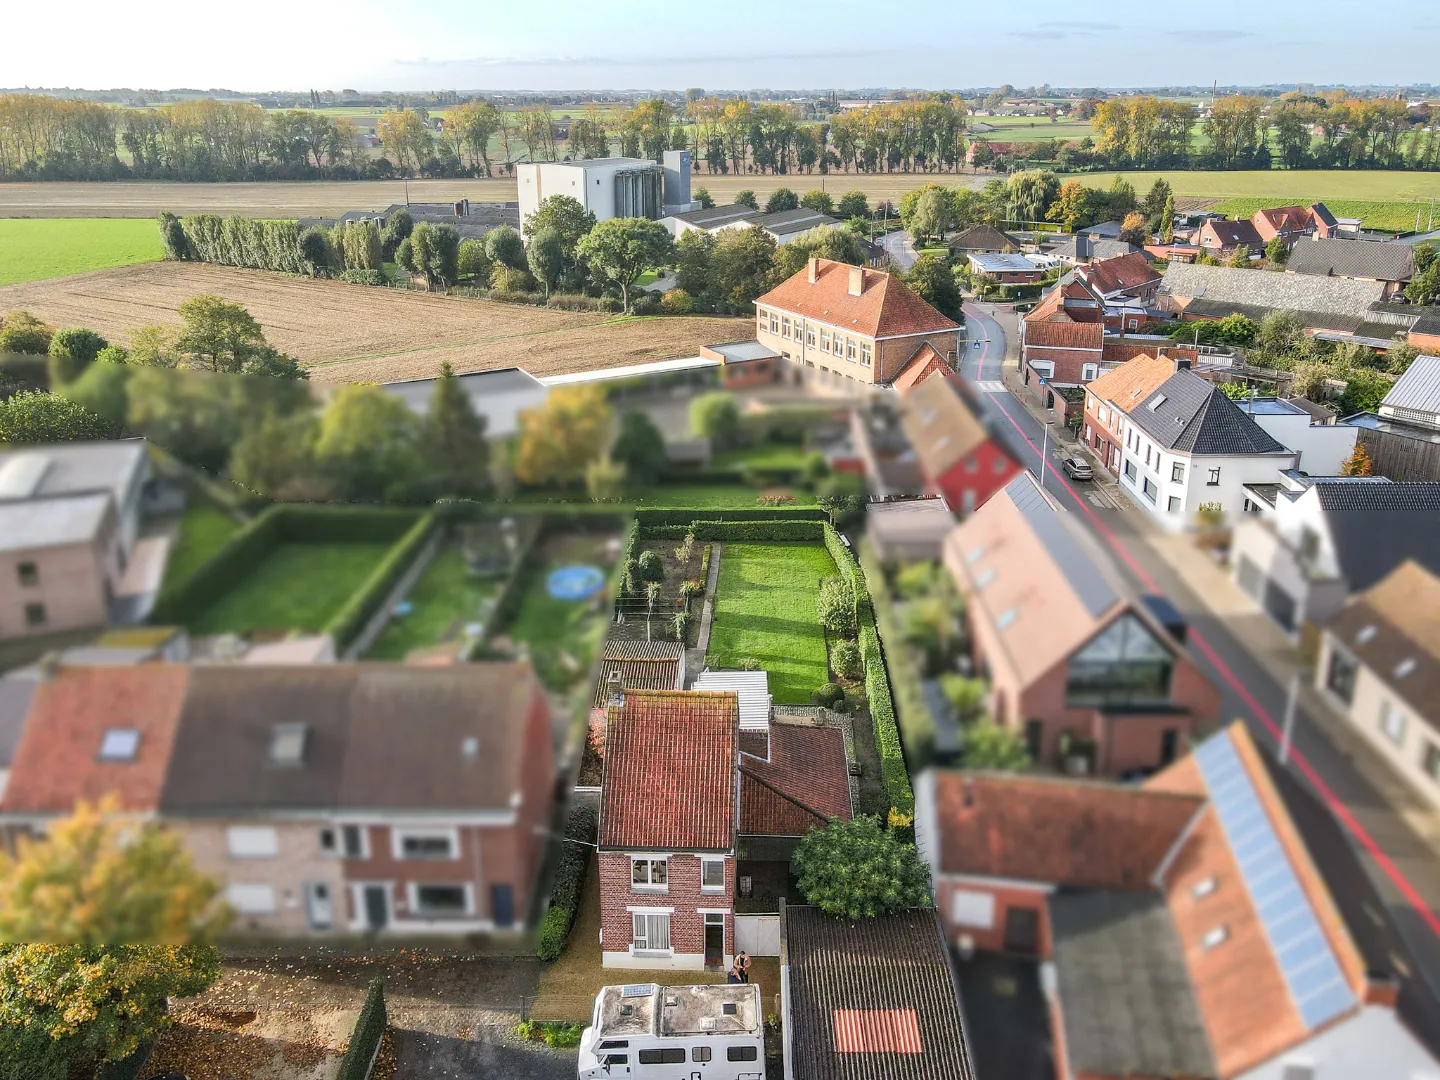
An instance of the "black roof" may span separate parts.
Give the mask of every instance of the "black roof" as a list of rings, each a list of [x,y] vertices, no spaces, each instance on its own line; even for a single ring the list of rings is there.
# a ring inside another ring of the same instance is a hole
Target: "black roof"
[[[1288,451],[1226,396],[1218,386],[1188,371],[1178,371],[1130,412],[1130,419],[1165,448],[1198,455],[1281,454]]]
[[[833,918],[815,907],[786,905],[782,911],[782,964],[788,964],[787,1043],[793,1080],[971,1080],[972,1074],[961,1016],[958,993],[937,914],[933,909],[917,909],[856,921]],[[839,1050],[836,1029],[862,1042],[891,1020],[898,1038],[918,1033],[920,1052]]]
[[[1351,593],[1368,589],[1409,557],[1414,559],[1433,573],[1440,573],[1440,493],[1440,482],[1394,483],[1363,481],[1330,480],[1313,484],[1325,514],[1339,566]]]
[[[1051,894],[1048,904],[1053,936],[1053,952],[1066,1056],[1075,1075],[1128,1076],[1181,1076],[1195,1080],[1219,1076],[1186,964],[1182,944],[1163,895],[1157,892],[1088,892]]]

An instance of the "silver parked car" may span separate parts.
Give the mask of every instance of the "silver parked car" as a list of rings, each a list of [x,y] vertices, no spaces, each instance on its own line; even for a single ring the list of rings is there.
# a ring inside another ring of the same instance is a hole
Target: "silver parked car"
[[[1079,457],[1067,457],[1062,460],[1062,466],[1067,475],[1076,480],[1093,480],[1093,473],[1091,465]]]

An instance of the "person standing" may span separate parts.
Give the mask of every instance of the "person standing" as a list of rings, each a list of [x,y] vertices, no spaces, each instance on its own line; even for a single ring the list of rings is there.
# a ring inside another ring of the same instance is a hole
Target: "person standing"
[[[751,960],[746,952],[742,951],[735,956],[735,966],[740,976],[740,982],[748,984],[750,981],[750,974]]]

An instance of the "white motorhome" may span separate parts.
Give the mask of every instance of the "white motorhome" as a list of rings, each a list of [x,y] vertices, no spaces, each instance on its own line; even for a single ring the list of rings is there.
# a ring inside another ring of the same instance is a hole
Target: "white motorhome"
[[[580,1080],[763,1080],[764,1073],[764,1039],[759,986],[727,984],[663,987],[652,984],[603,987],[596,999],[591,1025],[582,1033],[577,1074]]]

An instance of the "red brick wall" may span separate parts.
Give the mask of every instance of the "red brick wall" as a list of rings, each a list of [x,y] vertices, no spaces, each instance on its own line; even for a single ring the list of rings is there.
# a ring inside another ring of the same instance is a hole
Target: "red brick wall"
[[[970,512],[982,505],[1019,473],[1020,468],[1008,455],[991,442],[987,441],[939,477],[929,483],[929,494],[942,494],[952,509],[958,512]]]
[[[719,893],[702,893],[700,886],[701,861],[691,852],[671,853],[669,860],[669,879],[667,892],[633,891],[631,885],[631,858],[625,853],[602,851],[598,855],[604,952],[622,952],[631,944],[633,927],[629,907],[671,907],[671,946],[676,954],[704,954],[704,919],[697,909],[731,908],[735,885],[735,859],[725,857],[725,889]],[[725,921],[725,954],[734,955],[733,914],[727,914]]]
[[[1053,347],[1033,346],[1027,344],[1024,349],[1024,358],[1027,365],[1032,361],[1050,362],[1054,364],[1053,374],[1049,378],[1049,382],[1064,384],[1081,384],[1084,364],[1100,365],[1104,352]],[[1033,372],[1027,370],[1028,381],[1032,386],[1036,385]]]
[[[1027,908],[1039,912],[1037,957],[1048,960],[1051,956],[1052,940],[1045,892],[1039,889],[1017,887],[997,881],[969,880],[959,881],[941,874],[937,886],[937,905],[947,938],[953,943],[962,935],[969,935],[978,951],[1003,951],[1007,912],[1012,908]],[[993,926],[989,930],[956,924],[953,919],[954,909],[952,897],[957,892],[983,892],[995,898]]]

